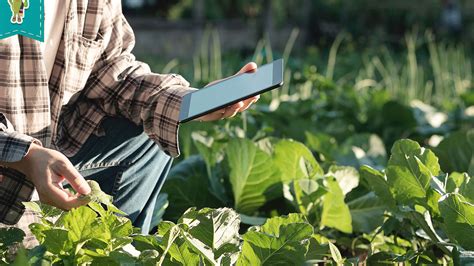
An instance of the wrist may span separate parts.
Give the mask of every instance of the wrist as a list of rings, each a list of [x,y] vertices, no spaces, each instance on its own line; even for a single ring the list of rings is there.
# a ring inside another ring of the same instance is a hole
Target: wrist
[[[14,162],[8,162],[4,163],[4,166],[14,169],[21,172],[26,175],[27,170],[31,164],[33,155],[35,153],[40,149],[43,147],[33,142],[30,145],[26,154],[20,161]]]
[[[24,164],[29,164],[32,160],[33,157],[35,153],[43,148],[42,146],[37,144],[33,142],[32,142],[27,152],[23,158],[20,162],[21,162]]]

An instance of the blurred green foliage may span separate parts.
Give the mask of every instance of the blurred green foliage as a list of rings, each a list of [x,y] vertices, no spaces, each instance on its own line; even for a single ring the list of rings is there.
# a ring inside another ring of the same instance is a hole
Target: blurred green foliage
[[[149,0],[144,0],[142,8],[136,9],[124,8],[129,12],[135,12],[141,15],[145,14],[172,21],[181,20],[190,20],[199,18],[208,23],[216,23],[226,20],[243,20],[255,25],[268,23],[267,18],[270,14],[273,24],[277,27],[293,25],[308,31],[313,41],[317,41],[326,35],[333,36],[342,30],[349,32],[365,40],[376,38],[383,38],[390,41],[395,41],[415,26],[423,30],[430,29],[439,34],[449,35],[442,21],[442,13],[447,7],[447,2],[454,2],[459,10],[462,17],[463,31],[455,37],[461,37],[472,36],[474,32],[470,29],[473,24],[474,5],[473,1],[461,0],[448,1],[436,0],[390,0],[386,1],[370,0],[296,0],[292,1],[276,0],[262,0],[258,1],[244,0],[226,0],[222,1],[206,0],[171,0],[167,1]],[[125,8],[128,1],[124,0]]]

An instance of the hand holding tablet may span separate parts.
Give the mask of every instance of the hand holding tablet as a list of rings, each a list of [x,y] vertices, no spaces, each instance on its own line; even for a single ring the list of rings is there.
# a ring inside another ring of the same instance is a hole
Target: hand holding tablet
[[[263,66],[257,69],[255,63],[249,63],[242,68],[237,75],[231,77],[220,81],[211,83],[204,88],[190,93],[184,96],[182,103],[179,122],[186,122],[196,118],[203,121],[211,121],[233,116],[238,112],[243,111],[256,101],[261,93],[280,87],[283,83],[283,60],[279,59],[269,64]]]
[[[207,121],[212,121],[221,120],[227,118],[232,118],[240,112],[244,111],[248,108],[260,98],[260,94],[252,97],[227,106],[219,110],[206,114],[195,119],[202,122]],[[245,65],[240,69],[238,73],[233,76],[211,82],[204,87],[205,88],[226,80],[240,74],[245,73],[251,73],[256,71],[258,67],[256,63],[250,62]]]

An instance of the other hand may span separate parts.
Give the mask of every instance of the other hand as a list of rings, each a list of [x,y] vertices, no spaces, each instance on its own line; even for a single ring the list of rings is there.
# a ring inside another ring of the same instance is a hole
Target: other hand
[[[31,145],[27,154],[21,161],[12,163],[4,163],[5,166],[13,168],[25,174],[27,178],[34,184],[39,195],[41,202],[66,210],[78,207],[87,203],[87,201],[79,198],[79,196],[89,194],[91,190],[90,186],[72,164],[66,156],[59,152],[54,150],[45,148],[33,143]],[[68,190],[63,188],[62,184],[66,179],[78,194],[73,194]]]

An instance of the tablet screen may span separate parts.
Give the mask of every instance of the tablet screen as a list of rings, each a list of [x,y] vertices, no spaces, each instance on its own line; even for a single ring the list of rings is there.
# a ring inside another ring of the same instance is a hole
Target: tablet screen
[[[258,68],[256,72],[248,73],[243,73],[186,95],[182,105],[188,105],[181,108],[181,112],[180,120],[189,120],[195,117],[200,116],[223,107],[253,96],[275,87],[279,86],[282,82],[282,60],[278,60]]]

